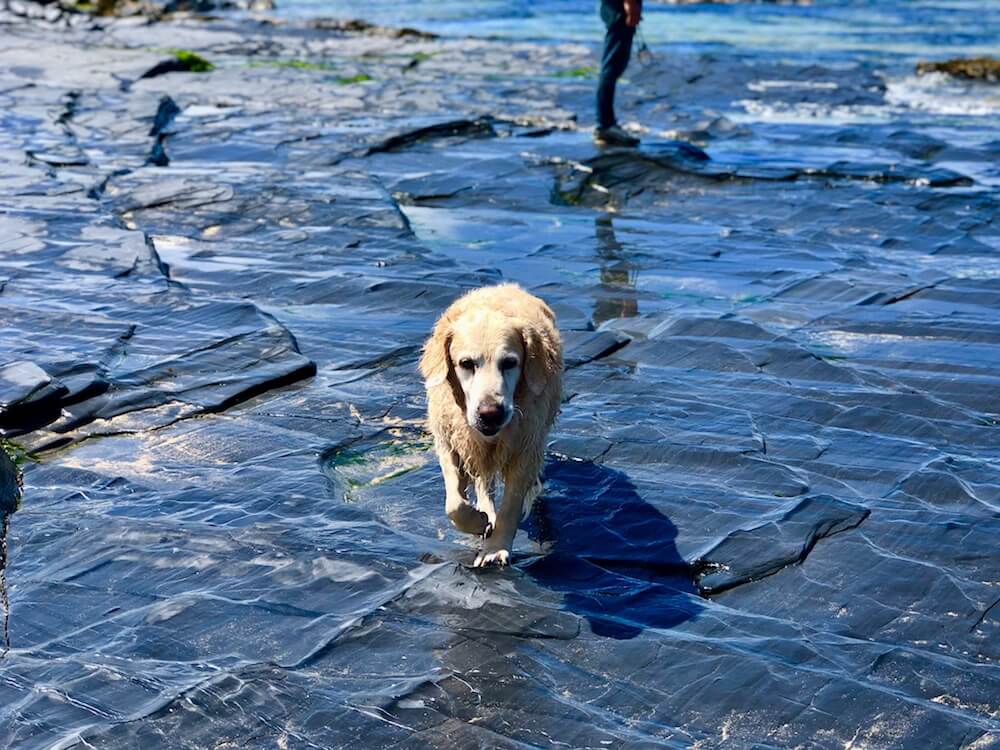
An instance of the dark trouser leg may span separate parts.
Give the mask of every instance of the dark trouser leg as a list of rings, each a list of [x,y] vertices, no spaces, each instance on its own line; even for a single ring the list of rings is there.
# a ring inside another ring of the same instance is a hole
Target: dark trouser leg
[[[608,25],[604,43],[601,70],[597,92],[597,123],[599,128],[605,128],[616,124],[614,109],[614,99],[617,80],[624,72],[629,62],[635,29],[626,25],[621,15],[612,23]]]

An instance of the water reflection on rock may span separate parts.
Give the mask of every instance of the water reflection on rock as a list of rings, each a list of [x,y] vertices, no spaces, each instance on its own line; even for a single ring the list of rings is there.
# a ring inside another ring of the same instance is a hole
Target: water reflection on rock
[[[612,218],[608,216],[600,216],[594,219],[598,254],[601,262],[600,277],[602,288],[598,294],[592,315],[595,325],[618,318],[636,317],[639,311],[635,291],[638,275],[638,268],[629,262],[625,248],[616,238]]]

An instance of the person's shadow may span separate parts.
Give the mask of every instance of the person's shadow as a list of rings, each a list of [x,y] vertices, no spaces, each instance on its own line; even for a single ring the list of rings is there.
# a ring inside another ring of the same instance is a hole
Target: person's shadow
[[[591,462],[555,459],[546,465],[546,488],[523,525],[531,538],[540,543],[547,553],[522,567],[538,584],[564,594],[564,608],[586,618],[595,634],[620,639],[634,638],[646,627],[670,628],[696,617],[703,607],[689,564],[680,555],[674,542],[678,531],[669,518],[641,498],[626,474]]]

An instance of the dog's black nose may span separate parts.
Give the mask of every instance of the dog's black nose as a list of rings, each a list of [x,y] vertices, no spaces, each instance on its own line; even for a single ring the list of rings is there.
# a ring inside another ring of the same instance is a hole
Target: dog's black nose
[[[490,434],[494,434],[500,429],[504,422],[506,417],[506,411],[502,403],[483,403],[477,409],[477,420],[483,432]]]

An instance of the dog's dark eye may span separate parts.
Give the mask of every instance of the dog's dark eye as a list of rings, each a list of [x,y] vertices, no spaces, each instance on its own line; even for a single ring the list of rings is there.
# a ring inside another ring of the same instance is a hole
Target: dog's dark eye
[[[475,364],[472,359],[464,358],[459,361],[459,365],[462,369],[472,372],[475,368]]]
[[[514,368],[518,366],[518,358],[511,356],[502,359],[500,365],[502,370],[509,370]]]

